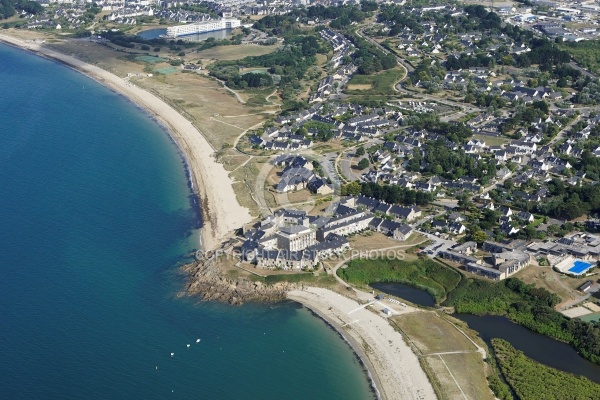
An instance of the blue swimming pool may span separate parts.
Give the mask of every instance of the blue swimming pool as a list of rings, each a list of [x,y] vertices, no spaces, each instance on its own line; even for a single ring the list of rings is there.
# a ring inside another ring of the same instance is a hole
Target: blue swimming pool
[[[586,271],[593,266],[594,266],[594,263],[577,260],[576,260],[573,265],[568,271],[569,272],[576,274],[580,274]]]

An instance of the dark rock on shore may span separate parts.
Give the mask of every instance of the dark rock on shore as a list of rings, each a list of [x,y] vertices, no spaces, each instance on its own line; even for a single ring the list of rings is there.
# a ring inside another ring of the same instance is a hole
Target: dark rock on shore
[[[291,290],[302,288],[302,285],[286,282],[280,282],[270,285],[268,285],[258,280],[252,280],[246,277],[227,278],[217,264],[215,257],[200,260],[190,264],[185,265],[181,268],[188,277],[185,293],[190,296],[199,296],[202,300],[213,301],[218,301],[235,305],[240,305],[246,302],[252,302],[275,303],[286,299],[286,293]]]

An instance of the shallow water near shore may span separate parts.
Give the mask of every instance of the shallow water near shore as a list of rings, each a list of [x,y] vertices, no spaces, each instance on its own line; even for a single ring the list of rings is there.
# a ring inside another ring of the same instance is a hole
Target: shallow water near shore
[[[0,44],[0,185],[0,355],[0,397],[8,399],[61,399],[65,398],[118,399],[212,398],[361,399],[373,398],[366,375],[351,349],[325,323],[294,302],[275,306],[248,305],[241,307],[202,303],[174,296],[184,285],[174,266],[186,260],[181,257],[197,247],[199,218],[192,205],[183,160],[167,134],[146,115],[125,99],[61,65]]]

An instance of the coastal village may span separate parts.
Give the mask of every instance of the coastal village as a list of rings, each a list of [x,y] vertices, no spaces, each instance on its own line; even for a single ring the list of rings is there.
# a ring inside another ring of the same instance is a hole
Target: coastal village
[[[219,214],[205,220],[204,246],[219,255],[187,268],[192,278],[188,292],[241,305],[245,298],[279,300],[286,296],[317,308],[320,300],[328,303],[318,311],[358,341],[375,334],[370,329],[410,332],[414,314],[443,316],[457,312],[504,315],[534,331],[566,341],[589,360],[598,361],[597,346],[579,337],[597,334],[600,317],[598,264],[600,257],[600,59],[586,54],[599,52],[600,2],[544,1],[466,4],[452,1],[421,2],[389,1],[334,2],[326,1],[109,1],[72,3],[42,0],[43,10],[19,10],[3,29],[23,35],[80,33],[94,25],[92,35],[77,37],[77,43],[117,51],[129,61],[131,71],[117,83],[134,92],[146,90],[169,104],[196,131],[210,131],[199,145],[211,169],[198,174],[203,214]],[[451,389],[467,398],[503,398],[498,387],[515,390],[508,371],[498,386],[489,383],[499,367],[483,367],[486,356],[483,341],[470,339],[463,351],[474,353],[483,392],[462,392],[467,385],[451,382],[452,370],[436,362],[416,335],[408,346],[398,334],[404,357],[422,357],[431,370],[414,379],[428,379],[425,398],[452,398]],[[180,84],[182,93],[193,79],[225,92],[223,107],[199,105],[170,89]],[[433,311],[369,285],[396,281],[426,290],[436,303]],[[196,43],[181,40],[185,35],[227,29],[229,37]],[[390,382],[384,398],[421,398],[415,392]],[[229,181],[227,199],[213,192],[203,201],[202,183],[218,188]],[[142,39],[143,26],[166,31],[162,37]],[[368,319],[373,327],[347,328],[360,319]],[[383,273],[375,279],[366,272],[370,262]],[[451,319],[451,329],[468,338],[461,324]],[[227,115],[226,100],[236,104],[238,114]],[[215,125],[232,130],[223,135],[210,133]],[[344,297],[344,311],[336,308],[334,296]],[[398,271],[412,263],[418,267],[409,275]],[[506,303],[495,310],[493,292]],[[374,361],[378,374],[387,367]],[[436,382],[438,373],[451,383]],[[361,318],[348,316],[360,308]]]

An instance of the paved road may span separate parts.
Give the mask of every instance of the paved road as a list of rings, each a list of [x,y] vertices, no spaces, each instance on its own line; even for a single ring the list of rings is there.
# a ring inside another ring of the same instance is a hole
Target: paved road
[[[453,107],[457,107],[465,113],[476,112],[483,112],[480,108],[472,105],[453,101],[423,94],[415,94],[408,91],[402,87],[402,82],[405,81],[410,73],[414,72],[414,68],[403,59],[400,57],[394,54],[398,63],[407,71],[404,77],[395,85],[394,89],[399,92],[410,95],[415,95],[415,101],[422,101],[424,100],[438,103]],[[368,41],[381,50],[384,54],[390,54],[390,51],[382,46],[376,41],[363,33],[361,29],[357,29],[356,32],[358,36]]]
[[[458,243],[454,240],[444,239],[440,238],[435,235],[416,229],[417,232],[426,237],[430,240],[432,240],[432,243],[424,248],[422,252],[426,254],[428,257],[433,258],[437,256],[440,251],[446,251]],[[428,253],[431,252],[431,254]]]
[[[573,62],[569,62],[570,66],[579,71],[584,75],[593,78],[597,78],[597,76],[577,64],[578,63]]]
[[[581,115],[579,115],[572,121],[568,124],[553,138],[548,142],[548,145],[551,146],[555,143],[563,138],[565,134],[569,131],[571,127],[581,120]]]
[[[351,164],[354,154],[354,150],[347,153],[343,153],[341,156],[338,164],[340,169],[341,174],[349,181],[361,180],[361,176],[352,169]]]

